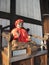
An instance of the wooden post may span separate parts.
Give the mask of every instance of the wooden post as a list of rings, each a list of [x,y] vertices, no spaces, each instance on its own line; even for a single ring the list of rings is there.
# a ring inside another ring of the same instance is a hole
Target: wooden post
[[[34,57],[29,60],[31,60],[31,64],[29,65],[34,65]]]
[[[8,65],[11,65],[10,60],[12,54],[11,53],[11,43],[9,41],[8,46]]]
[[[40,56],[41,61],[40,65],[47,65],[47,53],[46,55]]]

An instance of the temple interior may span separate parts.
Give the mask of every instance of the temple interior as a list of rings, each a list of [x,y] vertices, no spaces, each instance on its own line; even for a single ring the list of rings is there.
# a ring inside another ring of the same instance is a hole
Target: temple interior
[[[49,65],[49,0],[0,0],[0,65]],[[16,30],[13,32],[13,31],[15,28]],[[17,37],[15,36],[17,35]],[[16,35],[15,34],[16,32]]]

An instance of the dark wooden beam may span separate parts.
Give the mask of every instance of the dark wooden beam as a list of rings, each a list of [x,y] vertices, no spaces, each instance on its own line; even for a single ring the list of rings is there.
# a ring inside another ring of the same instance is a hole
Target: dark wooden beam
[[[18,15],[16,15],[14,19],[16,20],[20,18],[24,20],[24,22],[33,24],[42,25],[42,22],[38,20],[26,17]]]
[[[11,14],[9,13],[4,12],[0,11],[0,18],[6,19],[10,19],[11,18]]]
[[[14,14],[2,12],[0,10],[0,18],[8,19],[11,20],[11,24],[12,23],[19,18],[23,19],[24,21],[24,22],[33,24],[42,25],[42,22],[38,20],[26,17],[22,16],[21,16]]]
[[[17,13],[16,12],[16,0],[10,0],[10,12],[13,14]]]

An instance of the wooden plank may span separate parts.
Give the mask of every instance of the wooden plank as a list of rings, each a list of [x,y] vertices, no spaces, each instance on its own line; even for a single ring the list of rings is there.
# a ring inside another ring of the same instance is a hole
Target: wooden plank
[[[2,65],[8,65],[8,59],[7,55],[3,52],[2,53]]]
[[[46,55],[40,56],[41,63],[39,64],[42,65],[47,65],[47,53]]]
[[[31,59],[26,59],[19,62],[19,65],[34,65],[34,58],[29,58]]]
[[[18,61],[26,59],[33,58],[38,56],[42,56],[47,54],[47,50],[45,50],[41,51],[33,52],[33,54],[29,55],[26,54],[18,56],[12,57],[11,58],[10,62]]]
[[[31,64],[29,65],[34,65],[34,57],[40,57],[41,61],[40,65],[47,65],[47,50],[43,50],[45,51],[37,51],[37,53],[33,53],[32,55],[25,55],[27,54],[14,57],[9,57],[11,56],[8,57],[2,50],[2,56],[3,64],[7,65],[11,65],[13,62],[17,62],[20,61],[20,65],[24,63],[24,65],[25,65],[26,62],[26,65],[27,65]],[[28,63],[29,63],[30,64],[28,64]]]

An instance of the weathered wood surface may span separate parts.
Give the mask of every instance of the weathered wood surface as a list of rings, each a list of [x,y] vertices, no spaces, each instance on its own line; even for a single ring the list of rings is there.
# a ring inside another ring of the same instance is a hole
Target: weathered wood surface
[[[12,57],[10,62],[19,61],[24,59],[33,58],[39,56],[46,55],[47,54],[47,50],[43,50],[45,51],[38,51],[34,53],[31,55],[23,55],[15,57]]]
[[[34,57],[35,57],[39,56],[41,60],[41,65],[44,63],[45,65],[47,65],[47,50],[39,51],[34,52],[30,55],[27,54],[18,56],[12,57],[11,55],[12,47],[11,46],[11,42],[10,44],[8,40],[8,55],[6,55],[4,51],[2,51],[2,55],[3,65],[12,65],[10,64],[17,61],[26,60],[24,59],[29,59],[30,57],[31,64],[29,65],[34,65],[34,61],[33,62],[32,59],[34,60]],[[43,61],[42,60],[41,56],[44,56],[43,60],[45,59],[45,61]],[[6,37],[5,35],[6,39],[10,38],[10,35],[8,38],[8,34]],[[35,37],[37,38],[36,35]],[[45,63],[46,60],[46,64]],[[21,63],[19,64],[21,65]],[[41,39],[41,38],[40,37],[40,39]],[[23,45],[22,44],[22,46],[23,46]],[[45,57],[45,55],[46,55],[46,56]],[[4,60],[4,58],[5,58],[5,59]],[[6,61],[7,61],[7,62],[6,63]]]
[[[11,57],[9,61],[9,59],[7,55],[2,51],[2,57],[3,65],[5,62],[5,65],[11,65],[12,63],[20,61],[19,65],[21,65],[21,64],[25,65],[26,62],[27,65],[29,64],[27,63],[30,63],[30,65],[34,65],[34,57],[40,57],[41,63],[40,61],[40,65],[47,65],[47,50],[42,50],[44,51],[36,51],[38,52],[31,54],[33,55],[22,55],[14,57]],[[29,61],[29,62],[28,62],[28,61]],[[24,64],[23,64],[23,63],[24,63]]]

